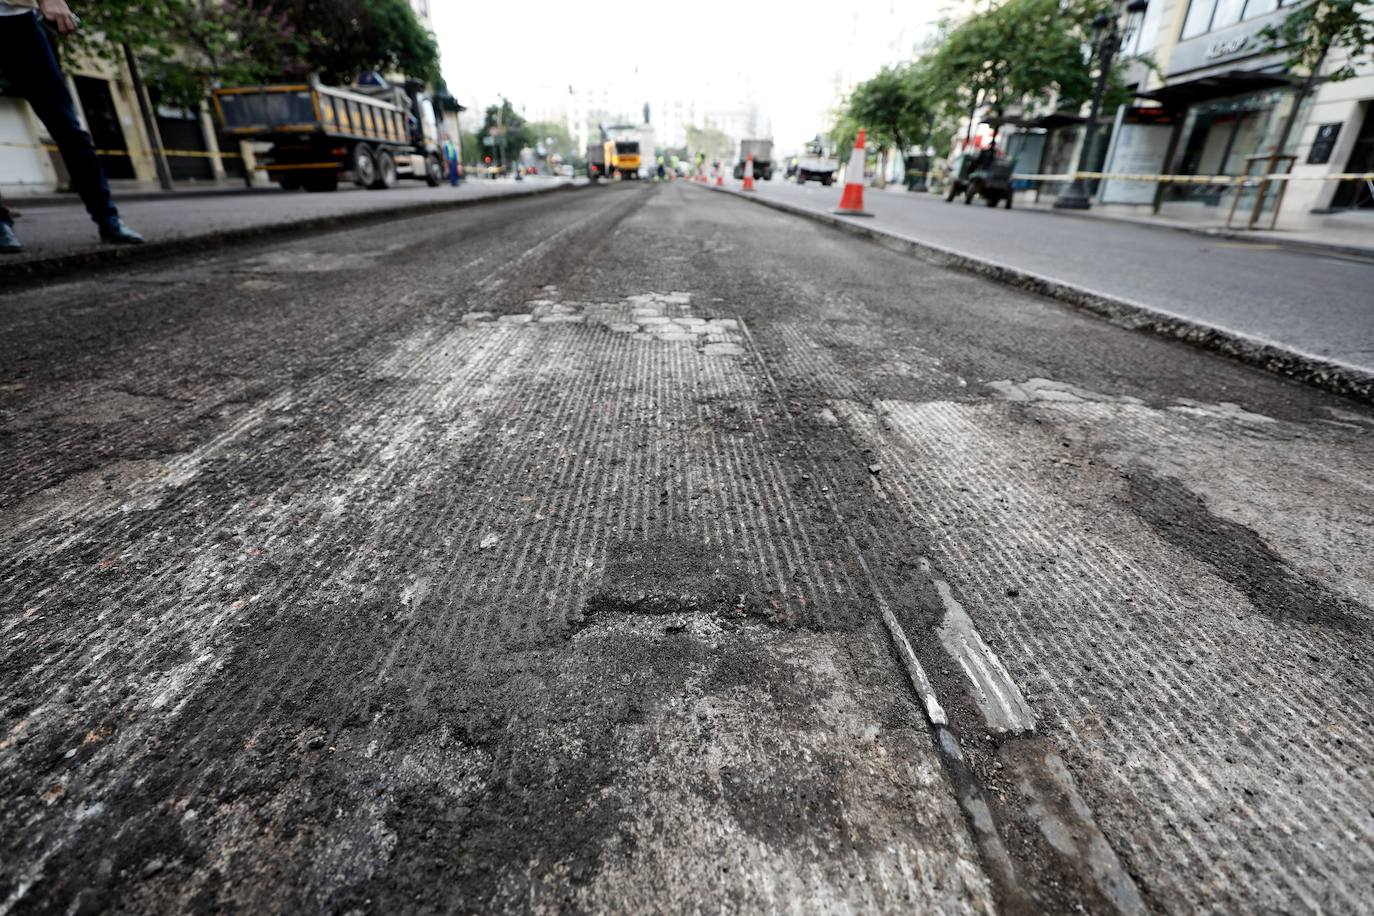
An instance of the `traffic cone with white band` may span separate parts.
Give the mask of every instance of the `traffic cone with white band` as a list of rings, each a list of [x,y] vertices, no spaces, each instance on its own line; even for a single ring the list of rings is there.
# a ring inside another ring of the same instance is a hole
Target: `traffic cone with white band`
[[[747,191],[755,191],[754,178],[753,153],[747,155],[744,169],[742,190]]]
[[[864,210],[863,196],[864,184],[865,146],[865,132],[861,128],[857,135],[854,148],[846,170],[845,185],[839,207],[833,212],[839,215],[858,216],[868,217],[873,215]]]

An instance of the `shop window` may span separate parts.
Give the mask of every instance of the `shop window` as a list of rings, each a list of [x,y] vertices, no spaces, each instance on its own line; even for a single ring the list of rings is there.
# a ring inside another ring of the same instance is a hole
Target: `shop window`
[[[1239,23],[1245,8],[1245,0],[1218,0],[1211,24],[1212,31]]]
[[[1199,36],[1209,31],[1213,11],[1217,0],[1193,0],[1190,6],[1181,37],[1185,40]]]

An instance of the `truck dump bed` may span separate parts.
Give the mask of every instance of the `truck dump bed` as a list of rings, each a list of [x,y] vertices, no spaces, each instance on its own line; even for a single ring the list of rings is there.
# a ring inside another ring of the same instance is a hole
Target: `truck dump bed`
[[[395,102],[344,89],[303,83],[216,89],[213,94],[217,115],[227,134],[247,139],[286,135],[321,134],[375,142],[404,144],[409,142],[405,107]]]

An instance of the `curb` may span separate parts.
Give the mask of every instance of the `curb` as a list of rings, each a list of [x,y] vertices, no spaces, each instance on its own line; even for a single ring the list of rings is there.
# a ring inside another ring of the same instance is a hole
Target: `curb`
[[[91,271],[144,263],[184,254],[269,238],[301,234],[312,231],[361,226],[375,223],[545,195],[558,192],[577,190],[587,185],[562,184],[558,186],[464,200],[447,200],[416,204],[406,203],[376,209],[250,226],[152,242],[136,246],[109,246],[9,263],[0,263],[0,289],[17,287],[48,279],[63,277],[75,269]]]
[[[1024,270],[1014,268],[839,217],[777,201],[712,187],[712,191],[720,192],[793,215],[804,217],[877,242],[890,250],[914,255],[937,265],[962,270],[1089,311],[1120,326],[1178,340],[1335,393],[1374,403],[1374,372],[1284,346],[1278,343],[1227,329],[1119,297],[1110,296]]]
[[[1249,231],[1213,226],[1198,226],[1157,222],[1149,219],[1116,214],[1088,216],[1079,211],[1054,210],[1051,206],[1033,205],[1018,205],[1022,212],[1041,213],[1053,216],[1119,224],[1170,232],[1180,232],[1205,238],[1244,242],[1257,245],[1273,245],[1285,250],[1365,261],[1374,261],[1374,247],[1358,246],[1291,238],[1278,234],[1267,234],[1270,230]],[[882,192],[899,196],[898,192]],[[1274,230],[1279,233],[1285,230]]]

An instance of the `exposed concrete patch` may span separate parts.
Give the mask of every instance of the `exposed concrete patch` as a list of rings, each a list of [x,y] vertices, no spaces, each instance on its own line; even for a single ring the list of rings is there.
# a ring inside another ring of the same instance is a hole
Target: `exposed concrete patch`
[[[1018,687],[998,657],[984,641],[963,606],[954,596],[948,583],[934,572],[929,561],[923,557],[920,561],[921,569],[934,585],[946,609],[945,616],[937,633],[944,648],[960,666],[974,687],[974,697],[990,728],[1002,734],[1026,732],[1035,728],[1035,715]]]
[[[1070,773],[1059,755],[1043,741],[1015,741],[1003,746],[997,756],[1008,769],[1008,777],[1020,792],[1027,814],[1038,826],[1045,839],[1070,867],[1079,870],[1116,913],[1128,916],[1145,916],[1149,911],[1136,885],[1098,826],[1090,809],[1080,794]]]

